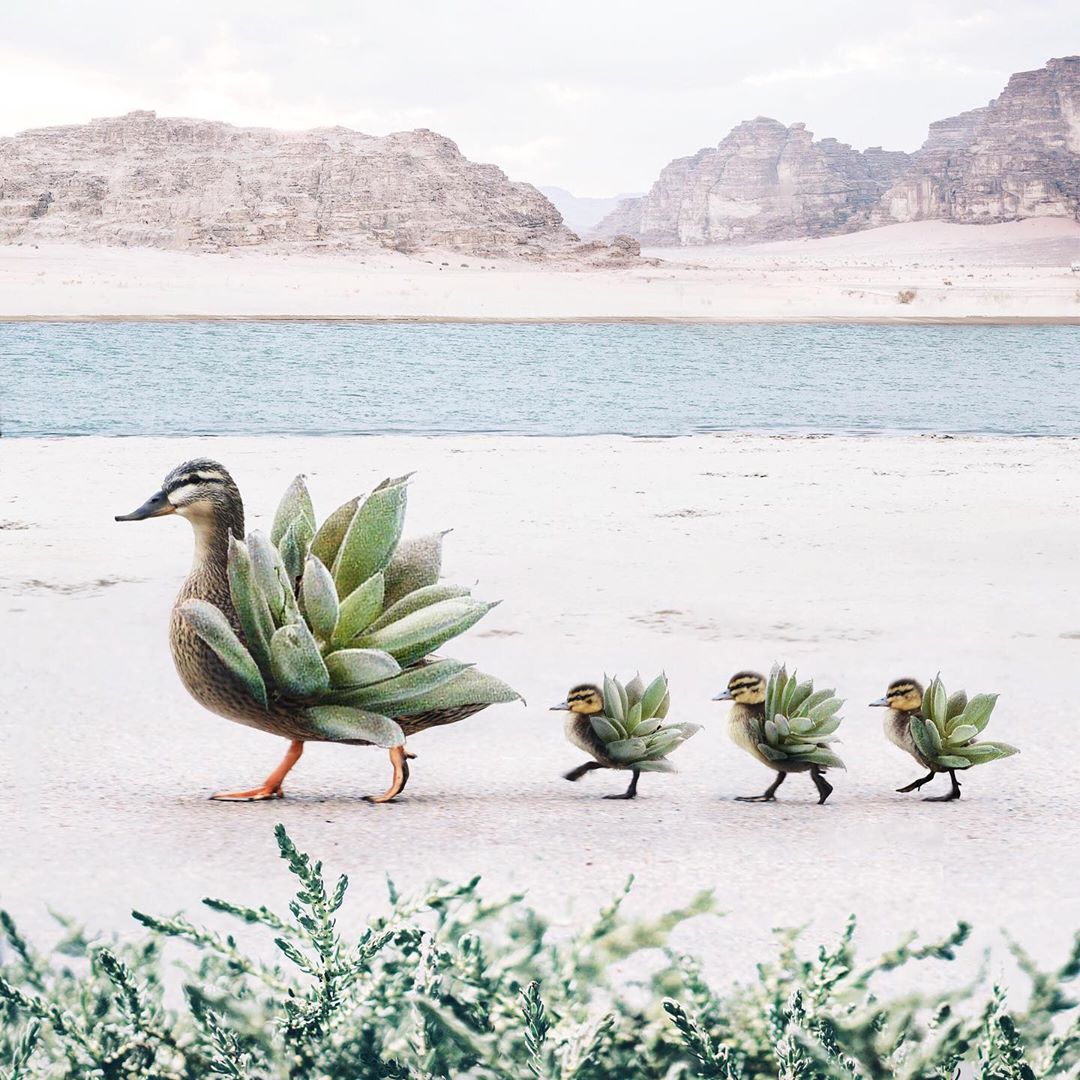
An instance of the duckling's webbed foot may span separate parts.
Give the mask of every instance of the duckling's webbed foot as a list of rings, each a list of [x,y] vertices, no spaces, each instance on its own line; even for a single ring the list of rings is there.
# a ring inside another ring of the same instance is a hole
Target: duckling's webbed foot
[[[587,762],[582,765],[572,770],[564,775],[564,779],[573,782],[580,780],[583,776],[592,771],[606,767],[597,762]]]
[[[775,793],[784,781],[787,773],[779,772],[775,781],[762,795],[754,796],[740,796],[735,798],[735,801],[739,801],[755,803],[762,803],[775,801]]]
[[[284,797],[282,786],[284,778],[302,755],[304,746],[303,741],[293,741],[280,765],[266,780],[260,787],[246,791],[213,794],[210,799],[217,801],[261,801]]]
[[[626,800],[635,798],[637,793],[637,786],[640,775],[640,771],[633,769],[631,782],[626,792],[619,794],[614,794],[603,797],[608,800]]]
[[[950,769],[951,787],[950,792],[942,796],[926,797],[924,801],[944,802],[957,800],[961,798],[960,783],[956,776],[955,771]]]
[[[819,805],[824,805],[829,796],[834,790],[833,786],[826,780],[820,767],[815,765],[810,768],[811,776],[819,794]]]
[[[403,791],[408,781],[410,773],[408,760],[415,759],[416,755],[406,750],[403,746],[390,748],[389,755],[393,770],[393,775],[390,787],[381,795],[364,797],[365,801],[382,804],[392,800]]]
[[[912,791],[921,790],[922,786],[934,779],[935,774],[932,770],[926,776],[915,781],[903,787],[896,789],[898,793],[907,793]]]

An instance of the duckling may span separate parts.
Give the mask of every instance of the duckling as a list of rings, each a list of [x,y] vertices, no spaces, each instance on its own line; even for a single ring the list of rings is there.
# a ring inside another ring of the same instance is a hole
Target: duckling
[[[977,738],[987,725],[997,700],[997,694],[976,694],[969,700],[964,690],[948,696],[939,676],[935,676],[927,690],[913,678],[896,679],[889,684],[885,696],[871,703],[871,707],[888,708],[883,725],[886,737],[928,770],[928,774],[897,790],[904,793],[920,789],[940,773],[949,773],[951,784],[948,794],[928,798],[924,801],[945,802],[961,799],[961,786],[956,773],[984,763],[1013,755],[1020,752],[1010,744]]]
[[[884,696],[870,703],[870,707],[882,707],[888,709],[883,721],[883,728],[886,738],[917,761],[921,766],[929,770],[927,775],[897,789],[899,793],[918,791],[941,771],[949,771],[952,786],[949,794],[929,797],[924,801],[952,801],[961,797],[960,784],[953,770],[942,770],[920,755],[911,732],[911,718],[918,713],[923,701],[924,689],[921,683],[912,678],[899,678],[890,683]]]
[[[251,625],[235,607],[234,550],[244,547],[245,510],[238,486],[223,465],[206,457],[185,462],[168,473],[160,489],[132,513],[117,516],[116,521],[138,521],[172,515],[184,516],[194,528],[194,562],[174,605],[170,623],[170,645],[176,669],[185,688],[196,701],[219,716],[290,740],[284,759],[259,787],[211,796],[219,801],[257,801],[283,797],[283,783],[309,741],[330,741],[356,745],[388,745],[393,775],[388,791],[368,801],[389,802],[405,788],[414,754],[404,748],[404,737],[434,726],[455,723],[516,692],[456,661],[402,655],[401,666],[391,654],[373,646],[351,649],[352,658],[380,668],[376,676],[343,688],[329,679],[330,634],[340,613],[332,578],[323,564],[307,551],[321,544],[327,562],[349,545],[349,532],[367,505],[355,500],[332,515],[312,541],[313,525],[309,525],[295,571],[286,571],[276,548],[252,533],[252,552],[258,538],[278,568],[269,571],[286,615],[275,632],[263,592],[258,597],[272,638],[301,634],[310,639],[323,680],[320,690],[303,696],[292,695],[276,677],[281,651],[268,660],[267,639],[256,649]],[[320,631],[318,646],[311,630],[314,598],[300,588],[315,571],[325,575],[323,598],[332,608],[331,622]],[[281,504],[286,509],[299,500],[310,514],[310,498],[299,477]],[[438,557],[425,550],[425,571],[433,579],[438,577]],[[404,512],[404,494],[400,494],[400,516],[388,551],[395,551]],[[409,714],[409,701],[428,706],[437,699],[453,702],[448,708],[423,707]],[[404,478],[376,488],[369,500],[404,484]],[[209,637],[196,617],[216,623]],[[402,588],[406,602],[418,594]],[[343,597],[340,610],[343,616],[349,599]],[[303,610],[292,592],[303,598]],[[392,628],[380,630],[384,638]]]
[[[590,718],[604,713],[604,693],[598,686],[591,684],[579,684],[570,689],[564,701],[552,707],[552,711],[567,711],[571,714],[565,719],[564,728],[567,740],[594,758],[563,775],[566,780],[576,782],[589,772],[600,769],[621,769],[626,767],[608,755],[605,744],[595,733]],[[603,796],[609,800],[628,800],[636,797],[640,771],[635,769],[628,787],[624,793]]]
[[[736,797],[736,801],[755,802],[774,802],[776,793],[790,772],[809,772],[819,795],[819,805],[824,804],[834,789],[825,778],[823,765],[800,756],[789,756],[785,744],[808,747],[796,753],[812,753],[840,767],[844,765],[829,750],[826,742],[817,742],[813,734],[806,736],[811,742],[804,742],[795,734],[780,733],[773,739],[769,740],[766,733],[767,715],[766,709],[767,683],[764,675],[751,671],[740,671],[731,677],[725,690],[712,700],[733,702],[729,717],[729,736],[735,744],[778,774],[775,780],[761,795]],[[817,696],[824,702],[835,701],[830,691],[821,691]],[[802,701],[810,700],[811,684],[800,684],[807,689]],[[782,669],[773,670],[787,682],[786,672]],[[793,675],[791,690],[795,691]]]

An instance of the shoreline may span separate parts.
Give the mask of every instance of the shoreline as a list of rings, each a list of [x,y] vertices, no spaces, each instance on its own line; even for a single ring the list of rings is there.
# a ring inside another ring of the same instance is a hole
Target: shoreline
[[[955,316],[849,316],[844,315],[796,316],[632,316],[626,315],[532,316],[338,315],[265,314],[232,315],[212,314],[143,315],[139,314],[0,315],[0,324],[127,324],[268,323],[338,324],[497,325],[838,325],[922,326],[977,325],[983,326],[1080,325],[1080,316],[963,315]]]

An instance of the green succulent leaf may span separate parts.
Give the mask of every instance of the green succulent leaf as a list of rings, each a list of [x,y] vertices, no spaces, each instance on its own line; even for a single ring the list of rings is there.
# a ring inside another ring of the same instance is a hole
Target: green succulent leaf
[[[359,709],[340,705],[321,705],[309,707],[306,711],[310,724],[319,736],[330,741],[362,741],[388,749],[404,745],[405,737],[401,727],[388,717]]]
[[[448,531],[444,531],[401,541],[385,569],[386,583],[386,604],[392,605],[417,590],[434,585],[438,582],[441,569],[443,539]]]
[[[604,679],[603,694],[606,714],[621,724],[625,724],[625,713],[623,703],[623,695],[616,679],[605,674]]]
[[[963,769],[971,767],[972,763],[967,757],[951,754],[941,754],[935,759],[935,764],[943,768],[954,769]]]
[[[976,694],[968,703],[961,715],[960,722],[965,725],[974,726],[979,733],[985,730],[998,698],[998,694]]]
[[[605,743],[610,743],[625,738],[625,733],[621,732],[608,718],[602,715],[594,715],[589,718],[591,726],[595,734]]]
[[[665,689],[665,694],[653,715],[662,720],[667,718],[670,706],[670,692]]]
[[[380,650],[364,649],[342,649],[329,654],[325,661],[332,685],[336,688],[364,687],[390,679],[401,673],[400,664],[389,654]]]
[[[342,542],[360,504],[360,498],[355,498],[336,509],[317,530],[310,544],[310,553],[319,559],[329,569],[334,566]]]
[[[978,730],[974,725],[968,724],[960,724],[953,728],[948,737],[949,744],[954,744],[961,745],[968,742],[978,734]]]
[[[371,628],[383,607],[384,599],[384,576],[378,571],[360,585],[341,601],[336,628],[331,640],[332,645],[336,648],[348,646],[357,636]]]
[[[641,697],[642,717],[649,718],[658,716],[662,719],[665,714],[660,714],[660,708],[668,694],[668,682],[665,675],[661,674],[652,681],[644,691]]]
[[[916,747],[922,757],[927,761],[933,761],[937,752],[928,733],[928,728],[934,725],[928,724],[921,716],[913,715],[909,722],[909,729]]]
[[[227,568],[230,594],[243,634],[246,644],[263,676],[269,674],[269,641],[276,629],[266,600],[256,581],[250,553],[246,544],[230,535]]]
[[[768,744],[773,747],[778,747],[780,740],[780,735],[778,727],[774,720],[766,719],[764,725],[765,739]]]
[[[265,709],[268,704],[266,686],[254,659],[242,643],[225,616],[216,606],[198,599],[187,599],[176,607],[177,616],[211,648],[226,667],[248,691],[255,700]]]
[[[631,707],[642,702],[646,689],[639,673],[625,685],[625,689],[628,703]]]
[[[521,699],[520,694],[503,681],[473,668],[468,668],[459,674],[427,693],[387,707],[387,715],[403,717],[433,710],[450,709],[473,705],[487,705],[513,702]]]
[[[277,545],[282,540],[291,524],[298,518],[305,517],[310,528],[314,528],[315,515],[312,501],[303,476],[298,474],[287,488],[277,508],[270,536],[271,543]]]
[[[631,705],[627,711],[626,724],[628,735],[636,735],[641,719],[642,710],[640,702]]]
[[[967,694],[962,690],[956,692],[948,697],[946,708],[946,719],[949,720],[959,717],[966,707],[968,702]]]
[[[758,748],[762,755],[771,761],[783,761],[789,759],[786,751],[770,745],[766,742],[759,742]]]
[[[256,582],[266,601],[276,627],[283,625],[286,619],[285,575],[279,552],[260,531],[254,530],[247,536],[247,545],[251,559],[253,574]]]
[[[812,753],[806,756],[805,760],[823,767],[831,768],[846,769],[845,765],[841,758],[833,752],[823,747],[820,747]]]
[[[608,755],[618,762],[627,763],[644,757],[647,750],[645,739],[630,737],[625,739],[613,741],[607,744],[605,748]]]
[[[391,604],[366,628],[372,631],[376,631],[420,609],[441,601],[470,595],[470,590],[464,587],[446,583],[440,583],[419,588]],[[383,602],[384,606],[387,602],[384,596]]]
[[[332,640],[339,616],[339,603],[336,588],[331,573],[323,563],[314,555],[309,555],[305,565],[301,586],[301,604],[306,620],[314,635],[320,642],[328,642]]]
[[[945,730],[947,702],[947,696],[943,685],[939,676],[935,676],[924,695],[921,710],[925,719],[932,721],[939,733]]]
[[[341,703],[369,709],[376,712],[385,712],[397,705],[425,696],[473,666],[454,659],[442,659],[423,664],[417,664],[392,678],[335,696],[335,700]]]
[[[340,598],[346,597],[370,577],[386,568],[401,537],[407,502],[407,489],[404,483],[377,488],[358,508],[342,542],[332,571]]]
[[[271,638],[270,647],[271,672],[276,685],[289,695],[300,698],[314,698],[328,690],[330,685],[330,677],[316,641],[305,625],[289,624],[278,629]]]
[[[456,598],[435,603],[377,631],[364,634],[354,642],[357,647],[382,649],[390,653],[404,668],[428,655],[447,641],[468,629],[496,605],[463,598]]]
[[[640,760],[633,764],[633,768],[642,772],[655,772],[674,773],[678,771],[675,765],[669,761],[663,758]]]

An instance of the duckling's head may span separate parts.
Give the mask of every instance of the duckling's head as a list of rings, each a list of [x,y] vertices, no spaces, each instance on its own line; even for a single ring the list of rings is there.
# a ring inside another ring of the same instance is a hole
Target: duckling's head
[[[219,463],[207,458],[200,458],[183,463],[168,473],[160,489],[141,506],[130,514],[116,516],[116,521],[134,521],[176,513],[188,518],[194,525],[206,520],[217,519],[228,525],[234,535],[243,536],[243,513],[240,492],[228,471]]]
[[[890,683],[885,696],[871,703],[871,707],[887,707],[900,712],[915,712],[921,707],[924,691],[922,685],[916,680],[909,678],[900,678]]]
[[[765,703],[766,693],[766,679],[762,674],[750,671],[741,671],[732,676],[728,683],[725,691],[717,695],[712,699],[717,701],[730,700],[742,705],[759,705]]]
[[[586,715],[592,715],[602,713],[604,709],[604,697],[600,688],[592,684],[579,684],[571,689],[568,693],[565,701],[552,707],[552,711],[564,710]]]

